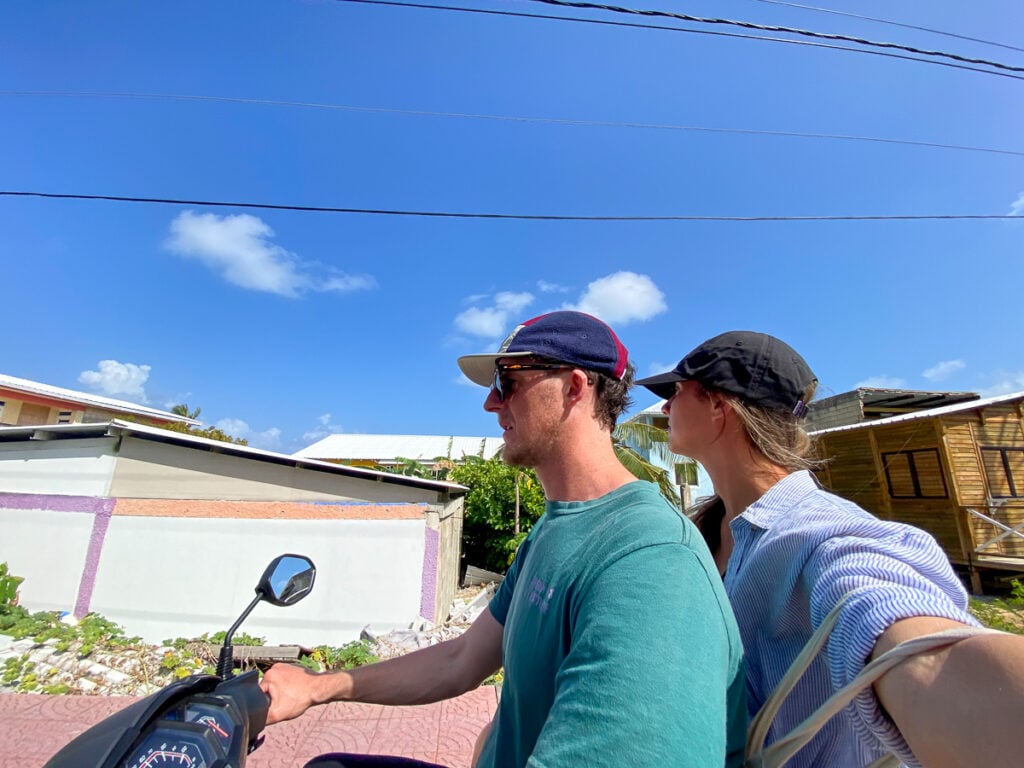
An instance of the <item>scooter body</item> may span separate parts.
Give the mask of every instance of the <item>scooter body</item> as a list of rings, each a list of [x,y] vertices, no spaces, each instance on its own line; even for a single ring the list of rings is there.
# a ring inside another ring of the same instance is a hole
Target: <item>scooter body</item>
[[[64,747],[46,764],[45,768],[160,768],[167,765],[176,768],[243,768],[246,756],[262,743],[261,733],[266,723],[269,701],[258,685],[258,672],[254,670],[238,676],[232,676],[233,662],[231,639],[240,624],[257,604],[264,601],[283,606],[295,604],[311,591],[315,577],[315,567],[309,559],[299,555],[281,555],[268,566],[256,588],[256,597],[227,633],[218,664],[217,675],[195,675],[176,682],[112,715],[91,728]]]

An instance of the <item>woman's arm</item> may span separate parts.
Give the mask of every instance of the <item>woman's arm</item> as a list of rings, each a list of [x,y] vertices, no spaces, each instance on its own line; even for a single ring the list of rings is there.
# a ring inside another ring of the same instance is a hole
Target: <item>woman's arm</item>
[[[1009,768],[1021,765],[1023,759],[1019,735],[1020,726],[1024,719],[1024,637],[1010,634],[986,634],[967,639],[948,647],[908,659],[881,678],[875,685],[876,694],[920,762],[929,768]],[[877,657],[901,642],[922,635],[965,626],[961,623],[934,617],[915,617],[896,622],[883,633],[876,644],[873,656]]]

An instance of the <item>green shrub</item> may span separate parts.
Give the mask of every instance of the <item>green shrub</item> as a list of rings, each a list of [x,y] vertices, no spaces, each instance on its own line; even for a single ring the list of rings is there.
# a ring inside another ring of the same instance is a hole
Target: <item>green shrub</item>
[[[464,463],[454,466],[449,473],[449,480],[466,486],[470,489],[465,498],[462,547],[465,564],[503,573],[508,567],[519,544],[543,512],[545,505],[544,492],[533,470],[508,465],[499,457],[487,460],[477,457],[467,457]],[[516,490],[518,486],[519,504],[519,534],[515,529]]]
[[[24,581],[23,577],[14,576],[9,573],[8,564],[4,562],[0,564],[0,609],[7,607],[14,607],[18,605],[18,587]]]
[[[300,657],[299,664],[315,672],[343,669],[349,669],[373,663],[380,659],[372,653],[369,641],[364,640],[357,640],[349,643],[341,647],[319,646],[312,650],[310,654]]]
[[[1010,595],[1005,598],[997,598],[986,600],[971,598],[969,607],[972,614],[986,627],[1016,634],[1024,634],[1024,585],[1017,579],[1012,579]]]
[[[266,643],[265,638],[253,636],[243,632],[237,635],[232,638],[232,646],[262,646]],[[199,640],[213,645],[223,645],[226,637],[226,631],[220,631],[212,634],[206,633],[200,636]]]

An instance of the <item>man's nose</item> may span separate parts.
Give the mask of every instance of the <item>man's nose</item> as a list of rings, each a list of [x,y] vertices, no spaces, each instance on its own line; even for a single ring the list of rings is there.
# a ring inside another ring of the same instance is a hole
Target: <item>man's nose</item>
[[[497,393],[495,388],[491,387],[485,400],[483,406],[484,410],[488,412],[495,412],[500,409],[502,402]]]

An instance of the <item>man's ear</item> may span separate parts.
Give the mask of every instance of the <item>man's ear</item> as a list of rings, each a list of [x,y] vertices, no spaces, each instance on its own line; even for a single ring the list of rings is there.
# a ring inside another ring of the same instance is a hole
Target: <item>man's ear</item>
[[[568,383],[568,390],[567,395],[574,401],[581,399],[590,385],[590,378],[586,372],[580,369],[571,369]]]

